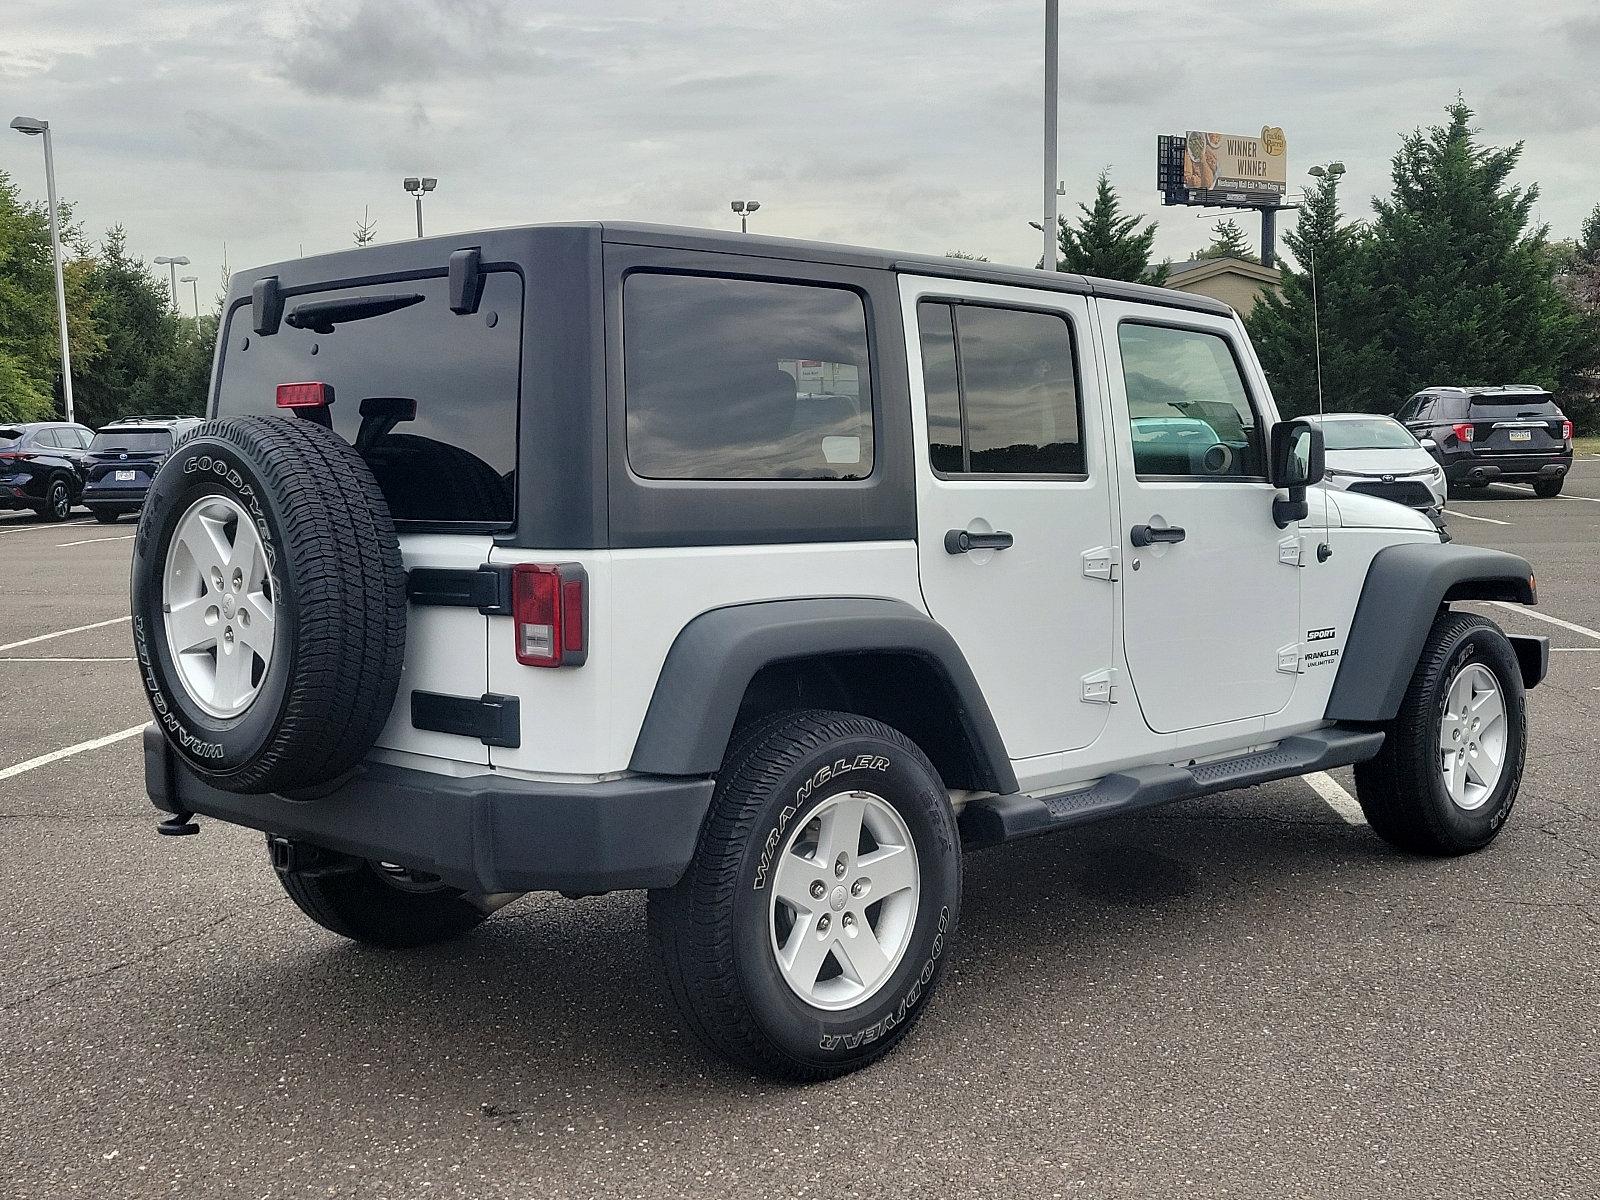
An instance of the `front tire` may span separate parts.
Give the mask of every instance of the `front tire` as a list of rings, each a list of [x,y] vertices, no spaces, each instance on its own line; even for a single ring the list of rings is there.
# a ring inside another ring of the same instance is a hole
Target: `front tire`
[[[1523,769],[1526,746],[1525,693],[1515,652],[1499,628],[1483,617],[1445,611],[1434,623],[1396,718],[1388,723],[1381,753],[1355,768],[1359,802],[1373,831],[1394,846],[1420,855],[1451,856],[1482,849],[1498,835],[1515,802]]]
[[[449,940],[469,932],[485,919],[486,914],[464,898],[460,891],[399,868],[360,859],[329,855],[326,863],[314,871],[275,872],[285,892],[304,913],[321,926],[351,940],[382,948],[415,948]]]
[[[676,1004],[690,1030],[708,1047],[741,1065],[784,1080],[809,1081],[837,1076],[875,1061],[903,1039],[924,1010],[948,960],[959,915],[961,876],[960,842],[945,786],[922,752],[903,735],[879,722],[844,712],[806,711],[772,717],[748,729],[729,751],[695,857],[679,885],[649,894],[649,924]]]
[[[1559,496],[1563,488],[1564,480],[1563,476],[1549,479],[1536,479],[1533,483],[1533,488],[1536,495],[1541,498],[1553,498]]]

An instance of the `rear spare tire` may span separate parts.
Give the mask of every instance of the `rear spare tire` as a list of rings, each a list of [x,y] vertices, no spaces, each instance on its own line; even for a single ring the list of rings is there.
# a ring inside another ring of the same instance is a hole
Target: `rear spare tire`
[[[309,421],[279,417],[236,417],[207,421],[180,443],[151,484],[137,532],[131,576],[134,643],[145,691],[157,723],[188,767],[217,788],[240,793],[279,792],[316,786],[342,775],[362,759],[388,718],[397,690],[405,649],[405,577],[393,522],[373,477],[356,451],[331,431]]]

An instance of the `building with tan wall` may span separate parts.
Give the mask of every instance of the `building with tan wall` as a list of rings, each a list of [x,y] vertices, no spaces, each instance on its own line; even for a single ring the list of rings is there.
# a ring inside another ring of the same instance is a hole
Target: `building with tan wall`
[[[1278,270],[1238,258],[1224,257],[1194,260],[1172,264],[1169,270],[1166,286],[1179,290],[1205,295],[1229,304],[1243,317],[1248,315],[1261,295],[1268,289],[1276,291],[1281,287]]]

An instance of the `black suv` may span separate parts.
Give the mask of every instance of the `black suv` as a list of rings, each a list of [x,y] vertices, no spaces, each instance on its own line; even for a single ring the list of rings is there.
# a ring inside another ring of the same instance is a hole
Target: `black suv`
[[[102,428],[94,437],[86,461],[86,479],[81,500],[101,523],[114,523],[122,513],[139,512],[155,473],[170,454],[179,436],[200,423],[198,418],[171,416],[135,416],[121,419]]]
[[[1451,490],[1478,488],[1497,481],[1529,482],[1539,497],[1558,496],[1573,459],[1573,427],[1547,390],[1529,384],[1480,388],[1432,387],[1415,394],[1396,414],[1443,466]]]
[[[82,461],[94,435],[87,427],[62,421],[12,424],[0,423],[0,510],[30,508],[46,521],[64,521],[79,497],[83,484]]]

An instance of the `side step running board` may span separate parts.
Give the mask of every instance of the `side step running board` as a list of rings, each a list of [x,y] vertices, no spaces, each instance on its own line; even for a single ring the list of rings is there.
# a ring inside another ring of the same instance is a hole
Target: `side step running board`
[[[1149,766],[1108,775],[1086,789],[1039,798],[1019,793],[973,799],[963,808],[958,821],[965,849],[975,849],[1055,831],[1134,810],[1365,761],[1378,753],[1384,738],[1382,731],[1329,728],[1287,738],[1274,747],[1236,757],[1188,766]]]

